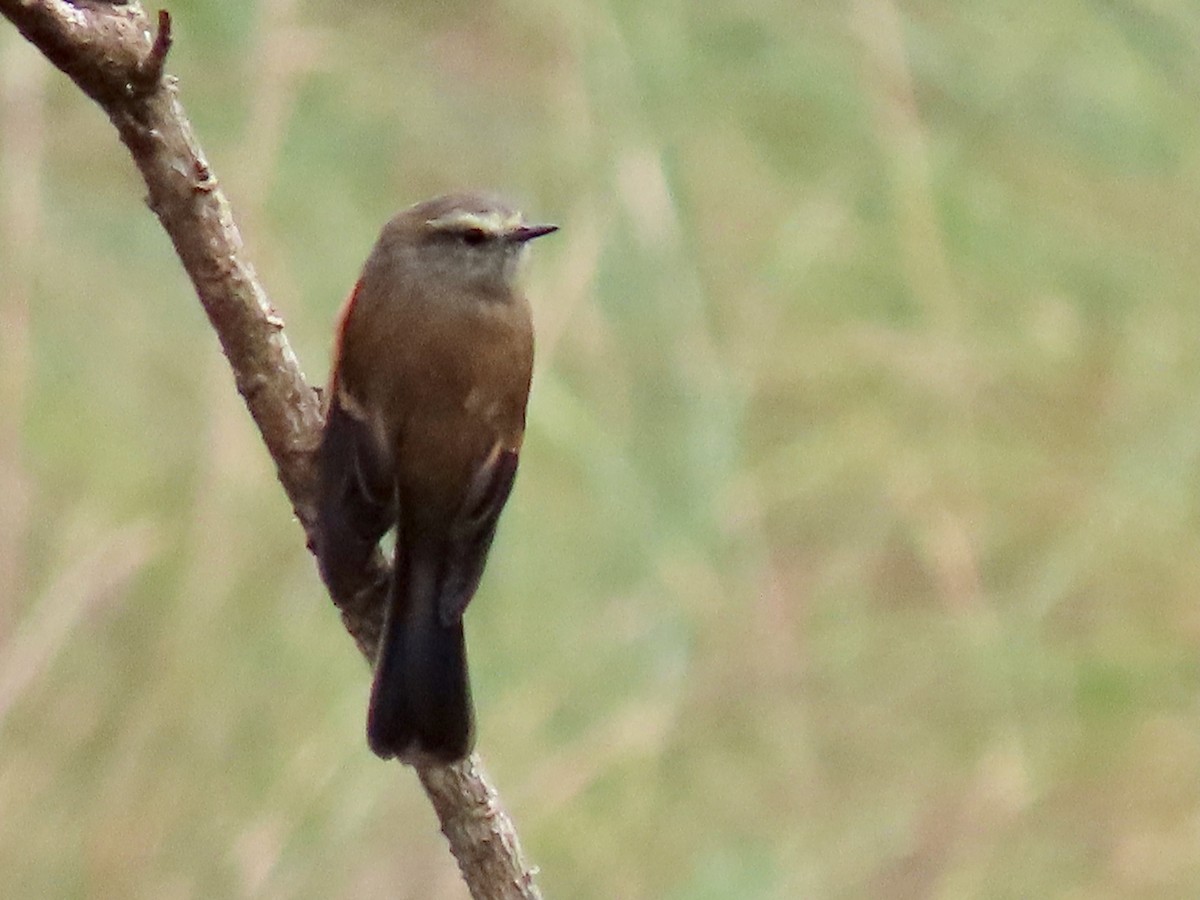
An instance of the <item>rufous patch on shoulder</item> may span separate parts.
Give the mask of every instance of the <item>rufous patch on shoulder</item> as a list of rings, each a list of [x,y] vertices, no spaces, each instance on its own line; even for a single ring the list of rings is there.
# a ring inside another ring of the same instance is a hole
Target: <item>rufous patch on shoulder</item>
[[[355,284],[340,308],[335,319],[335,333],[330,372],[329,380],[325,394],[326,404],[330,403],[339,394],[338,374],[341,367],[344,340],[348,320],[356,304],[358,295],[362,286],[361,278]]]

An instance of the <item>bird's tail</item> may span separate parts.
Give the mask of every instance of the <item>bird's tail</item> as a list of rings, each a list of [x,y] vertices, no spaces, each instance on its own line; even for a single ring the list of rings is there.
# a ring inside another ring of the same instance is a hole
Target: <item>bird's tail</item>
[[[367,736],[370,749],[381,758],[397,757],[408,763],[456,761],[470,754],[474,739],[474,720],[461,615],[446,624],[440,614],[443,567],[438,554],[418,545],[406,547],[397,539],[395,565],[376,665],[367,722]]]

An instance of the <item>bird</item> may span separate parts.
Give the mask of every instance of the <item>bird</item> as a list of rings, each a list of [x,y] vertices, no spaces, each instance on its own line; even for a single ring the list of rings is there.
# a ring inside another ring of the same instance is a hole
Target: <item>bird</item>
[[[367,743],[375,755],[415,765],[445,764],[466,758],[474,748],[475,731],[462,616],[477,591],[501,512],[513,487],[523,440],[534,353],[531,309],[520,283],[530,241],[558,230],[556,225],[528,223],[520,211],[489,191],[441,195],[404,209],[386,223],[338,317],[318,460],[318,495],[315,548],[321,574],[335,597],[367,563],[388,531],[395,528],[394,555],[367,716]]]

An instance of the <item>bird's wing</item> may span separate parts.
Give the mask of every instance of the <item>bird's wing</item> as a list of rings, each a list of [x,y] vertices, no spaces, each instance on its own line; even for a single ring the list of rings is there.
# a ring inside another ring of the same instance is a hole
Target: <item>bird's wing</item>
[[[517,450],[496,444],[474,472],[458,513],[450,529],[446,581],[441,596],[439,613],[443,624],[449,625],[459,620],[478,587],[500,514],[512,490],[517,470],[519,455]]]
[[[318,459],[319,479],[316,550],[323,577],[335,595],[344,583],[362,570],[383,535],[395,520],[394,494],[375,441],[367,423],[354,416],[343,402],[336,389],[330,401]]]

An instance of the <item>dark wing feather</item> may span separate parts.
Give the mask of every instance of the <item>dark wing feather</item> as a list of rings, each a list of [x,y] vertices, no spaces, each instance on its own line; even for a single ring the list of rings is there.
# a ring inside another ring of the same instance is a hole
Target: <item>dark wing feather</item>
[[[334,593],[338,594],[346,583],[360,573],[375,550],[381,537],[395,521],[393,493],[368,426],[345,410],[336,393],[332,396],[318,456],[319,478],[317,521],[317,554],[323,578]]]
[[[450,529],[447,554],[446,578],[440,598],[440,620],[447,626],[459,621],[478,587],[500,514],[511,492],[515,479],[519,456],[517,451],[497,446],[474,473],[458,514]]]

